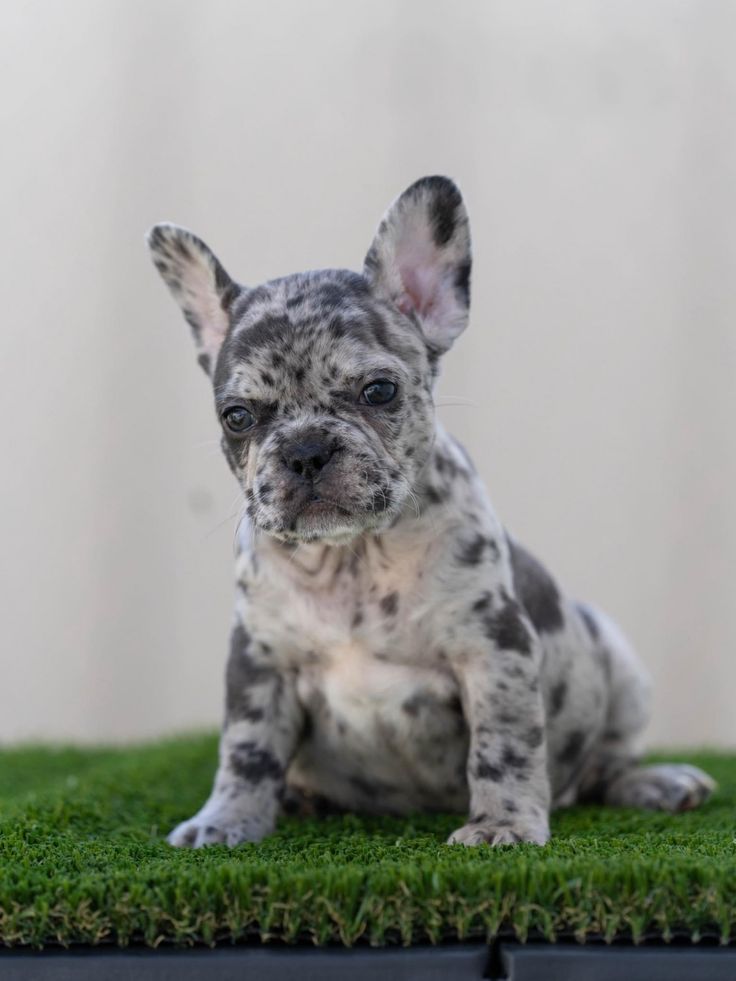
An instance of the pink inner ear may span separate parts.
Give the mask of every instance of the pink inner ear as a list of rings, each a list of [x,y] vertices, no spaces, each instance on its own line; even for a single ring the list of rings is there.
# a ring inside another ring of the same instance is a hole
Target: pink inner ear
[[[398,309],[405,315],[409,315],[417,310],[415,299],[407,292],[404,292],[399,298],[397,302]]]
[[[436,269],[431,266],[413,265],[401,265],[399,270],[404,292],[397,300],[397,305],[403,314],[414,312],[421,316],[425,316],[430,312],[436,301],[438,284]]]

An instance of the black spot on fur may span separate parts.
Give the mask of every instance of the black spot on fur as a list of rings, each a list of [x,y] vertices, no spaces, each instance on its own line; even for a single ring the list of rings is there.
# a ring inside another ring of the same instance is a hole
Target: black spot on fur
[[[462,303],[468,308],[470,301],[470,285],[471,263],[467,262],[458,266],[456,273],[455,282],[456,292]]]
[[[432,223],[434,240],[436,245],[443,246],[447,244],[455,232],[457,222],[456,213],[462,202],[459,191],[452,182],[443,177],[433,176],[418,180],[408,192],[426,190],[430,190],[430,212],[429,216]]]
[[[265,347],[283,347],[283,343],[292,327],[290,320],[284,314],[271,313],[263,316],[260,320],[235,334],[232,342],[235,349],[233,353],[242,356],[254,350]]]
[[[490,592],[485,592],[473,604],[471,610],[476,613],[483,613],[489,610],[492,604],[492,597]]]
[[[240,320],[255,304],[271,298],[271,291],[267,284],[263,284],[254,288],[242,290],[232,308],[232,316],[234,324]]]
[[[395,615],[398,609],[399,601],[399,597],[397,592],[393,591],[382,598],[380,602],[380,607],[384,615],[389,616]]]
[[[407,714],[415,718],[419,713],[422,703],[421,698],[415,695],[405,700],[402,704],[402,710]]]
[[[539,631],[552,632],[559,630],[565,625],[560,604],[560,596],[554,581],[538,560],[523,548],[508,537],[515,592],[526,611],[535,628]]]
[[[581,753],[585,743],[585,734],[578,730],[574,730],[569,734],[564,745],[558,754],[558,762],[568,765],[571,765],[576,762]]]
[[[417,692],[408,698],[402,703],[402,708],[405,713],[415,718],[423,708],[430,711],[436,708],[438,702],[431,695],[425,692]]]
[[[554,717],[558,715],[564,706],[566,700],[568,687],[567,681],[561,680],[554,685],[550,690],[549,705],[549,711],[550,717]]]
[[[279,780],[283,775],[283,768],[274,755],[268,750],[257,746],[254,742],[244,741],[236,745],[230,755],[229,760],[231,770],[242,779],[251,783],[258,783],[265,779]]]
[[[460,550],[456,555],[456,560],[459,564],[471,566],[478,565],[482,560],[485,549],[488,544],[488,539],[480,534],[470,541],[462,544]]]
[[[539,726],[536,726],[529,729],[524,737],[526,744],[530,749],[534,749],[540,746],[544,738],[544,732],[543,728]]]
[[[516,751],[510,744],[504,746],[502,753],[502,763],[507,766],[513,769],[525,769],[528,765],[528,757]]]
[[[450,495],[449,491],[443,488],[439,489],[429,484],[424,491],[424,496],[429,503],[433,505],[438,505],[443,503],[449,499]]]
[[[203,370],[208,374],[210,373],[211,363],[211,359],[208,353],[203,352],[198,355],[197,359],[198,363]]]
[[[476,779],[488,779],[494,782],[500,782],[505,775],[505,771],[503,767],[497,766],[479,756],[478,755],[474,772]]]
[[[243,720],[255,722],[261,720],[265,714],[261,705],[253,705],[253,689],[269,682],[275,683],[278,690],[280,681],[276,671],[272,666],[255,660],[250,636],[239,622],[233,629],[231,636],[230,651],[226,671],[226,718],[228,722]],[[266,653],[261,646],[262,654]]]
[[[326,282],[319,286],[318,291],[319,301],[321,305],[332,308],[340,306],[346,298],[346,291],[337,284],[333,282]]]
[[[174,246],[181,256],[186,260],[191,260],[193,257],[190,251],[181,235],[176,235],[173,239]]]
[[[519,604],[513,599],[506,597],[500,610],[496,613],[490,613],[485,616],[484,621],[486,636],[504,650],[511,650],[527,656],[531,654],[532,647],[530,634],[523,620]]]
[[[455,208],[453,203],[446,198],[443,199],[438,199],[433,210],[434,230],[434,238],[437,245],[443,245],[447,243],[455,232]]]

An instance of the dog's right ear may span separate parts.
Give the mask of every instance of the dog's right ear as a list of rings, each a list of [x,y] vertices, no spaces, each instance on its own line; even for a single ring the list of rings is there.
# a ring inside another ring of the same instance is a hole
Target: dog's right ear
[[[376,293],[395,305],[402,313],[417,318],[428,346],[436,353],[446,352],[468,323],[470,295],[471,249],[468,217],[459,189],[448,177],[430,176],[418,180],[399,196],[389,208],[379,226],[364,263],[364,275]]]
[[[219,351],[229,326],[229,310],[241,289],[229,276],[215,255],[204,242],[188,230],[168,223],[154,225],[147,237],[153,261],[191,327],[197,349],[199,363],[210,376],[213,372]]]

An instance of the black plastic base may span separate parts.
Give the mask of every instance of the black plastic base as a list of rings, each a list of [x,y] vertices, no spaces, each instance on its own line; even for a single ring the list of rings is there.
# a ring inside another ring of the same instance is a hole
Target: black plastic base
[[[661,946],[649,948],[621,947],[584,947],[573,945],[527,945],[501,945],[500,952],[503,971],[495,976],[510,981],[736,981],[736,948],[707,948],[703,949]]]
[[[66,951],[31,951],[8,950],[0,952],[0,981],[278,981],[367,981],[374,978],[383,981],[476,981],[483,979],[515,981],[687,981],[734,981],[736,977],[736,948],[689,948],[664,946],[648,948],[533,944],[527,945],[503,944],[492,948],[480,944],[439,947],[326,949],[298,947],[252,947],[180,950],[116,949],[89,948]]]

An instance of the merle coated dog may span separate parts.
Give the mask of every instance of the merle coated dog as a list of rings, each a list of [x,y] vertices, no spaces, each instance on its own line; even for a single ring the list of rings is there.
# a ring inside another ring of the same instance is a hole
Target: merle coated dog
[[[468,218],[458,188],[445,177],[427,177],[413,184],[392,204],[379,226],[360,273],[333,269],[293,274],[251,288],[237,284],[202,240],[176,225],[158,224],[148,236],[153,260],[192,329],[200,363],[212,380],[224,454],[244,493],[245,515],[238,532],[237,589],[226,682],[226,712],[214,788],[200,812],[171,831],[170,843],[185,846],[256,841],[272,832],[281,808],[325,805],[366,812],[454,811],[467,816],[448,840],[469,845],[548,841],[550,809],[580,801],[677,811],[698,806],[714,787],[706,773],[687,765],[639,766],[637,740],[649,714],[649,681],[623,635],[603,612],[565,597],[546,569],[501,527],[467,452],[436,421],[433,394],[440,361],[468,322],[471,258]]]

